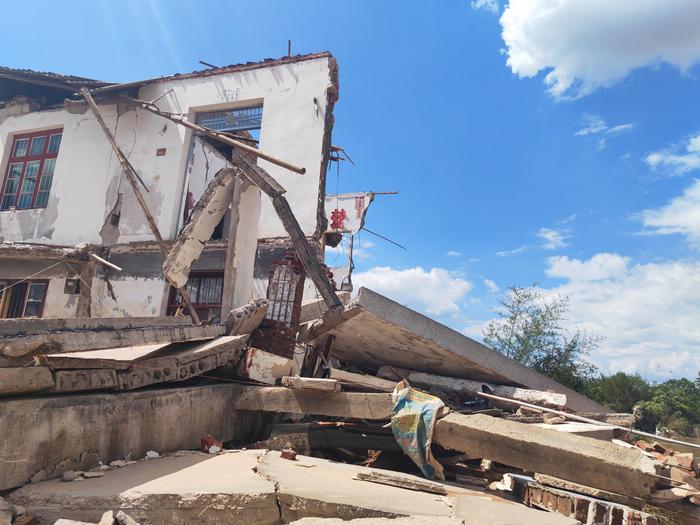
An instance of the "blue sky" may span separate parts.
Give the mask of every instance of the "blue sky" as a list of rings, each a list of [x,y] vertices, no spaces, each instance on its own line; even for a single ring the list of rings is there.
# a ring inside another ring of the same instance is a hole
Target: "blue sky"
[[[31,24],[8,24],[0,37],[3,65],[74,74],[112,81],[125,81],[199,69],[198,59],[220,65],[285,55],[289,38],[296,54],[330,49],[340,65],[340,100],[336,107],[333,142],[347,149],[357,166],[342,164],[338,181],[340,191],[399,191],[401,195],[378,197],[368,215],[368,227],[407,246],[407,252],[363,232],[355,279],[477,338],[507,286],[538,284],[546,295],[566,293],[571,301],[570,327],[602,335],[606,339],[591,359],[605,371],[637,371],[652,379],[696,375],[700,366],[700,183],[694,181],[700,174],[700,66],[700,4],[695,0],[647,0],[643,3],[563,0],[490,0],[437,2],[299,1],[220,2],[201,0],[94,1],[65,4],[43,1],[33,4]],[[23,20],[27,5],[15,3],[4,5],[5,20]],[[337,183],[333,172],[327,189],[334,193]]]

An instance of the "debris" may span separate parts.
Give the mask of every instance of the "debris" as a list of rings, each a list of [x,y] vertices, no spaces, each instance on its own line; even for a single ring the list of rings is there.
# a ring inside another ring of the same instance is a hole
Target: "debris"
[[[119,468],[124,467],[128,465],[127,461],[120,459],[116,459],[118,460],[113,460],[109,465],[114,468]]]
[[[239,364],[237,372],[240,377],[271,385],[277,384],[277,380],[285,376],[293,375],[294,371],[294,362],[290,359],[283,357],[255,348],[249,348],[241,360]]]
[[[12,525],[40,525],[39,520],[30,513],[24,513],[16,518]]]
[[[214,455],[219,453],[223,449],[219,446],[214,445],[210,446],[207,452],[210,454]]]
[[[330,379],[336,379],[345,385],[362,389],[368,389],[373,391],[392,392],[396,386],[396,382],[365,374],[357,374],[334,368],[330,370]]]
[[[144,459],[148,460],[160,458],[160,454],[158,452],[150,450],[151,451],[147,451]]]
[[[87,471],[82,473],[82,476],[87,479],[103,477],[105,475],[104,472],[100,471]],[[153,458],[148,458],[151,459]]]
[[[69,482],[73,481],[77,478],[80,477],[81,474],[71,470],[69,470],[64,472],[61,479],[65,482]]]
[[[119,525],[140,525],[140,523],[135,520],[123,511],[119,510],[116,515],[115,518]]]
[[[12,507],[7,502],[4,498],[0,497],[0,525],[11,525],[12,521],[13,515]]]
[[[201,438],[201,442],[200,449],[203,452],[209,452],[212,447],[217,447],[220,451],[223,447],[223,443],[220,441],[215,439],[209,434]],[[184,455],[184,451],[183,453],[180,455]]]
[[[258,299],[243,306],[231,310],[225,321],[226,328],[229,335],[251,334],[261,323],[267,313],[268,303],[267,299]]]
[[[391,474],[375,472],[366,473],[362,472],[358,472],[353,479],[394,486],[411,490],[420,491],[447,496],[448,492],[444,486],[438,483],[434,483],[426,481],[418,480],[403,476]]]
[[[297,453],[294,450],[290,449],[285,449],[281,451],[280,455],[283,459],[292,460],[296,460]]]
[[[97,525],[114,525],[115,519],[114,512],[110,510],[104,513],[100,519],[100,520]]]
[[[295,390],[305,390],[328,391],[336,392],[341,390],[341,386],[338,380],[333,379],[308,378],[296,376],[285,376],[281,378],[281,386]]]

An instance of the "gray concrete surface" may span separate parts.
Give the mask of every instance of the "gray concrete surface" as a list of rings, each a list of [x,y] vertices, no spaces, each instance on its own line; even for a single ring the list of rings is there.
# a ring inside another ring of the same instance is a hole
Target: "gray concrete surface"
[[[296,460],[284,460],[277,451],[248,450],[229,452],[214,456],[195,452],[145,461],[121,468],[107,471],[103,477],[81,481],[64,482],[52,480],[26,486],[10,494],[10,502],[23,506],[45,525],[60,518],[96,522],[106,510],[122,510],[138,521],[151,525],[172,524],[260,525],[291,522],[304,518],[366,519],[357,525],[384,524],[377,518],[403,518],[393,523],[409,525],[459,525],[464,517],[454,520],[458,502],[475,515],[482,508],[481,515],[529,513],[524,505],[468,488],[446,485],[447,497],[356,480],[357,473],[377,470],[299,455]],[[535,521],[525,520],[524,524],[569,525],[570,521]],[[546,518],[548,514],[539,512],[538,517]]]
[[[161,451],[194,448],[198,448],[201,437],[209,433],[223,440],[251,440],[259,427],[260,415],[250,412],[236,412],[233,406],[234,385],[213,385],[197,387],[161,389],[109,394],[89,394],[4,400],[0,402],[0,490],[21,486],[29,480],[60,476],[65,470],[82,470],[95,466],[99,459],[106,463],[131,453],[134,458],[142,457],[147,450]]]
[[[355,302],[363,311],[329,332],[337,337],[332,354],[342,360],[375,369],[383,365],[389,365],[442,375],[494,382],[500,384],[527,387],[540,390],[549,390],[567,395],[567,407],[577,411],[607,412],[601,405],[541,374],[433,320],[366,288],[360,288]]]
[[[458,496],[456,499],[455,514],[457,518],[462,519],[465,525],[576,525],[581,523],[575,519],[558,514],[535,509],[514,503],[507,505],[488,497],[468,497]]]

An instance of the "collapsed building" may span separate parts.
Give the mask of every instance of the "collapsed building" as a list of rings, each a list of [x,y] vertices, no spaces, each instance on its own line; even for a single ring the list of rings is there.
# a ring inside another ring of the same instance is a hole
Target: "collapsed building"
[[[343,150],[332,144],[333,110],[339,91],[337,64],[330,53],[316,53],[119,84],[50,73],[0,68],[0,142],[3,176],[0,213],[0,490],[0,523],[284,523],[357,518],[396,519],[397,523],[455,523],[612,524],[700,523],[698,467],[692,455],[659,444],[666,438],[634,442],[633,415],[611,413],[594,401],[437,322],[368,289],[352,290],[352,252],[344,268],[327,268],[323,251],[362,230],[374,192],[326,196],[326,172]]]

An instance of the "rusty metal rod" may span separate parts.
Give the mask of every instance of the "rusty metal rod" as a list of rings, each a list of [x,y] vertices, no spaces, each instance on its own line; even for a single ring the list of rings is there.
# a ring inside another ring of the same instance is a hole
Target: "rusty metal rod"
[[[261,158],[281,167],[303,175],[306,171],[304,167],[299,167],[265,153],[262,151],[243,142],[231,138],[225,134],[191,122],[186,119],[181,115],[168,112],[161,110],[150,102],[127,97],[132,102],[146,110],[175,122],[195,131],[216,139],[229,145],[252,154],[256,157]]]

